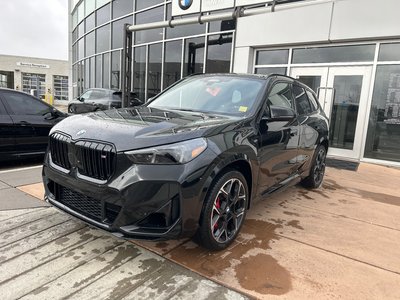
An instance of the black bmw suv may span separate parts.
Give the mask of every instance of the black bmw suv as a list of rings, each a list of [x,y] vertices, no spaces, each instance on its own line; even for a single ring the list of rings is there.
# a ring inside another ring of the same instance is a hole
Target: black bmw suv
[[[311,89],[290,77],[275,75],[264,76],[227,74],[212,74],[191,76],[176,83],[142,106],[69,117],[55,126],[50,133],[50,142],[43,169],[43,177],[47,201],[61,210],[121,237],[152,239],[170,239],[197,234],[201,243],[209,249],[224,249],[235,239],[243,223],[247,211],[255,201],[286,186],[301,182],[309,188],[317,188],[322,184],[325,168],[325,159],[328,148],[328,121]]]

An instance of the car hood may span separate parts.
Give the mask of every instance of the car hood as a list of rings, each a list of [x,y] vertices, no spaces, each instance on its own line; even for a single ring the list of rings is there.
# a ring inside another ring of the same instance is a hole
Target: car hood
[[[205,137],[217,134],[227,130],[231,130],[238,125],[241,119],[233,117],[207,114],[194,112],[171,111],[145,107],[136,107],[138,108],[118,109],[103,111],[82,115],[75,115],[65,119],[52,128],[51,133],[56,132],[62,132],[68,134],[74,140],[85,139],[110,142],[114,144],[118,151],[123,151],[132,150],[177,142],[200,137]]]

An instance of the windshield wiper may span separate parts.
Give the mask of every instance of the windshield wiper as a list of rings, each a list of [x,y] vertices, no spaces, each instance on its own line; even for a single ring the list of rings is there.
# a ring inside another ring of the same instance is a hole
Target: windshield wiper
[[[191,109],[181,108],[173,108],[173,110],[185,111],[192,112],[196,112],[201,113],[201,112]]]

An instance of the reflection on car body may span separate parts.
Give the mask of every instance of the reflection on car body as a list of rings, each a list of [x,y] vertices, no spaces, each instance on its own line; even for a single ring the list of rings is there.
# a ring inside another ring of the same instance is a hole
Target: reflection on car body
[[[264,76],[227,74],[203,74],[189,77],[178,82],[161,93],[141,107],[112,110],[71,117],[55,126],[50,134],[51,143],[45,159],[43,170],[47,201],[70,214],[122,237],[152,239],[170,239],[198,234],[200,242],[206,247],[212,249],[225,249],[236,237],[244,221],[247,209],[251,208],[252,203],[281,188],[301,181],[306,186],[314,188],[321,186],[325,169],[325,159],[328,148],[328,121],[317,101],[311,89],[289,77],[277,75]],[[86,133],[77,136],[83,128]]]

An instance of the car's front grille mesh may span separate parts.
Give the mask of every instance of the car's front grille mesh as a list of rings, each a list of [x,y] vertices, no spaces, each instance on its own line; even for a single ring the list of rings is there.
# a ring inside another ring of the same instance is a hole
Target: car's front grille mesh
[[[113,167],[115,162],[115,152],[112,146],[95,142],[84,141],[80,141],[75,144],[76,149],[76,153],[78,161],[78,169],[80,174],[101,180],[105,180],[110,177],[113,171]]]
[[[71,162],[77,167],[80,174],[82,175],[100,180],[106,180],[113,174],[116,161],[116,152],[113,146],[103,143],[88,141],[79,141],[75,143],[71,143],[70,138],[59,133],[55,133],[50,136],[50,150],[52,162],[61,167],[67,169],[71,169]]]
[[[50,148],[51,156],[53,162],[57,165],[62,167],[66,169],[70,169],[71,165],[68,158],[68,151],[69,137],[66,136],[58,133],[54,133],[50,138],[49,144]]]
[[[56,200],[76,212],[96,221],[101,222],[108,224],[112,224],[118,216],[118,215],[121,210],[121,206],[101,201],[85,195],[55,183],[56,196]]]
[[[57,200],[61,203],[75,211],[92,219],[101,222],[102,220],[102,208],[101,201],[99,201],[90,197],[74,191],[70,189],[64,187],[58,184],[58,195]]]

